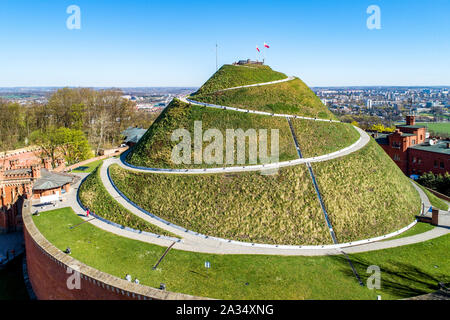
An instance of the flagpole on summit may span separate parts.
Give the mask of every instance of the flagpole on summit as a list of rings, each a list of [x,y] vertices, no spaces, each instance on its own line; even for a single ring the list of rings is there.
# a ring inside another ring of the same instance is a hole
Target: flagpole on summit
[[[264,43],[264,47],[263,45],[264,49],[263,48],[264,52],[265,53],[266,49],[270,48],[270,47],[265,41]],[[265,55],[264,53],[263,56],[263,64],[265,64]]]

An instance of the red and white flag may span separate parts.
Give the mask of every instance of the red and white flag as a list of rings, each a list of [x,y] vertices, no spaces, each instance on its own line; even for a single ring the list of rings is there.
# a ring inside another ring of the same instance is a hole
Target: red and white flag
[[[256,50],[259,52],[260,52],[260,48],[259,50],[258,46],[256,46]]]
[[[270,48],[270,46],[266,43],[264,41],[264,47],[266,48]]]

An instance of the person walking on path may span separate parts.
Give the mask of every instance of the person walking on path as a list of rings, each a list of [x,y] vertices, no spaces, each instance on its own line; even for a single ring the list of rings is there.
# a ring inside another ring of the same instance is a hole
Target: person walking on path
[[[86,215],[88,219],[89,217],[90,212],[89,208],[86,210]]]

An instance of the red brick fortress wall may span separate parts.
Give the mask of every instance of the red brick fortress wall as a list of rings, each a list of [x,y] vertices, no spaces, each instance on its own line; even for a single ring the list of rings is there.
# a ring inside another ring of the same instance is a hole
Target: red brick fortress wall
[[[160,290],[146,286],[132,283],[88,266],[66,254],[51,244],[39,231],[33,223],[29,205],[23,211],[24,236],[25,240],[27,264],[29,278],[37,298],[41,300],[187,300],[206,299],[184,294]],[[71,269],[75,270],[80,284],[79,289],[69,289],[68,282],[73,285],[75,276],[73,271],[67,273]]]
[[[67,267],[50,256],[46,253],[35,243],[26,230],[24,230],[26,249],[27,266],[29,276],[34,292],[39,300],[119,300],[138,299],[138,296],[127,292],[123,295],[119,289],[111,287],[105,287],[105,285],[90,278],[84,277],[80,274],[80,290],[76,289],[70,290],[67,285],[67,281],[73,273],[67,273]],[[141,295],[140,299],[145,299]]]

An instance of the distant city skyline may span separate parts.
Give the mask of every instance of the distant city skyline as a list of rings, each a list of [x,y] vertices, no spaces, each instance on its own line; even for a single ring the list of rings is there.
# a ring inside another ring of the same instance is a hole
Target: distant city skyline
[[[0,87],[198,87],[214,73],[216,68],[216,42],[219,46],[219,66],[241,59],[262,59],[263,55],[257,53],[255,45],[265,51],[266,63],[276,70],[299,77],[311,87],[437,86],[450,87],[450,20],[447,16],[450,11],[450,2],[445,0],[423,1],[300,1],[205,1],[121,1],[107,0],[92,1],[82,0],[60,1],[3,0],[0,4],[0,40],[4,46],[0,53]],[[373,4],[381,9],[381,29],[369,30],[366,23],[370,15],[366,11]],[[68,30],[66,21],[72,15],[67,13],[67,7],[77,5],[81,11],[81,29]],[[270,49],[264,49],[265,42],[270,45]]]

